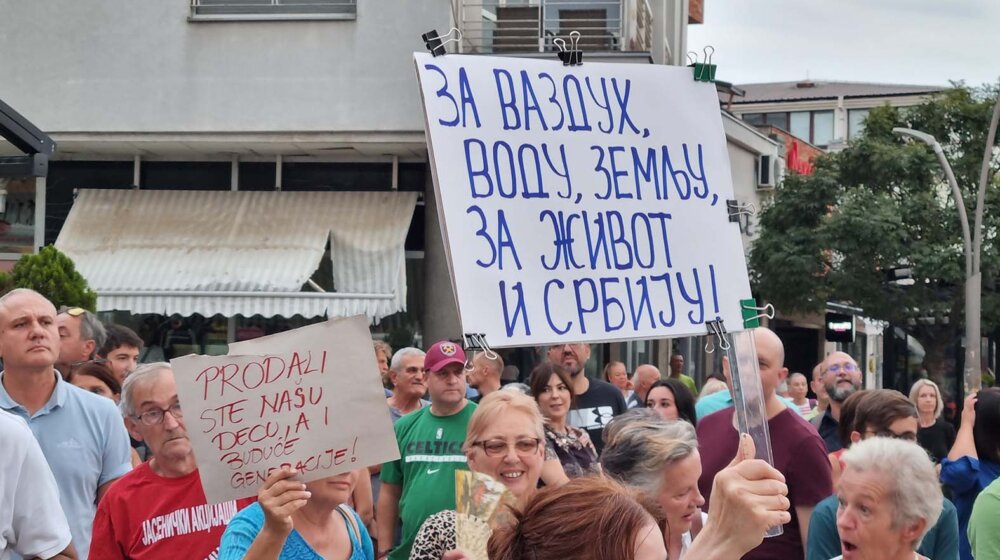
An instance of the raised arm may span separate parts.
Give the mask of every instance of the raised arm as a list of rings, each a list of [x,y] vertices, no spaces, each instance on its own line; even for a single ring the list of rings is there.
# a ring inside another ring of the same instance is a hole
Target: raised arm
[[[973,432],[976,417],[975,408],[978,396],[977,394],[971,394],[965,400],[962,415],[961,426],[957,432],[955,442],[948,454],[948,459],[954,461],[964,456],[968,456],[978,459],[975,444]]]

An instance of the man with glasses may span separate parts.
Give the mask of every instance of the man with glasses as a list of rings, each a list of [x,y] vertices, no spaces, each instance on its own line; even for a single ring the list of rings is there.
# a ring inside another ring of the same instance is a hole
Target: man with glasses
[[[70,375],[71,369],[95,358],[99,349],[103,346],[106,338],[106,332],[104,327],[94,314],[80,307],[61,308],[56,318],[60,343],[60,347],[58,359],[56,363],[56,368],[66,379]]]
[[[120,407],[126,426],[134,438],[144,441],[150,450],[150,459],[119,480],[108,492],[98,506],[90,550],[90,558],[105,560],[134,558],[153,559],[195,559],[214,558],[226,526],[239,509],[252,503],[253,499],[234,500],[218,504],[207,504],[177,393],[175,379],[169,363],[144,364],[126,379],[122,389]]]
[[[833,352],[822,362],[822,374],[821,379],[827,395],[829,404],[825,413],[816,417],[811,420],[823,439],[828,452],[832,453],[842,448],[838,432],[840,413],[843,402],[852,394],[861,388],[861,371],[854,359],[849,355],[843,352]]]
[[[39,444],[58,485],[61,504],[69,524],[74,546],[81,558],[87,558],[96,505],[114,481],[132,469],[127,432],[113,401],[73,386],[62,379],[53,367],[61,350],[55,306],[41,295],[29,289],[15,289],[0,298],[0,353],[4,361],[4,370],[0,375],[0,408],[19,416],[26,421]]]
[[[602,380],[588,378],[585,372],[591,353],[590,345],[585,343],[566,343],[547,347],[547,357],[550,363],[561,365],[570,373],[575,397],[573,406],[567,417],[567,422],[574,427],[586,430],[598,453],[602,451],[604,445],[603,436],[603,429],[614,417],[626,411],[627,407],[624,397],[618,388]]]
[[[417,533],[424,520],[438,512],[455,508],[455,470],[468,468],[463,448],[468,423],[476,406],[466,399],[465,353],[459,344],[442,340],[431,346],[423,360],[431,405],[403,417],[394,425],[401,459],[383,464],[381,475],[381,486],[376,513],[379,557],[387,556],[392,560],[407,560]],[[400,546],[392,549],[397,520],[402,520],[402,538]]]

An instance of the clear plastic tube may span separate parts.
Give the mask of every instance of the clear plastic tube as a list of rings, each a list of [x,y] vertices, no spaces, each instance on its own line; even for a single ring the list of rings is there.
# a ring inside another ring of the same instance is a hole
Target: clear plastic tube
[[[766,413],[763,389],[761,383],[753,331],[752,329],[727,334],[732,339],[727,350],[734,396],[735,418],[739,432],[749,434],[756,447],[756,459],[765,460],[770,466],[774,465]],[[765,536],[770,537],[781,535],[783,531],[781,524],[768,529]]]

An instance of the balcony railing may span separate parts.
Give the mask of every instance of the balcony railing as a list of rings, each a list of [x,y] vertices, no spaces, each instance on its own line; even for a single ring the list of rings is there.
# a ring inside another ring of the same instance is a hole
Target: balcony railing
[[[553,40],[560,37],[568,41],[570,31],[580,32],[579,46],[581,50],[595,52],[626,51],[651,51],[653,19],[647,0],[458,0],[459,19],[463,37],[462,46],[463,52],[482,53],[506,53],[551,52],[559,50]]]
[[[191,0],[190,16],[191,20],[222,20],[233,19],[237,20],[256,19],[356,19],[357,0]]]

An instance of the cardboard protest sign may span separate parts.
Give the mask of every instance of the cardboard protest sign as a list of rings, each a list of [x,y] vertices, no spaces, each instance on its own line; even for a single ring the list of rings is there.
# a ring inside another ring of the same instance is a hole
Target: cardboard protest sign
[[[464,333],[483,333],[493,347],[575,341],[603,341],[706,334],[705,322],[722,318],[728,330],[742,330],[740,300],[751,297],[739,226],[729,221],[726,200],[734,198],[727,148],[715,85],[693,81],[691,68],[655,65],[590,63],[567,67],[554,60],[452,55],[434,58],[427,53],[414,54],[424,104],[429,151],[447,252]]]
[[[367,318],[356,317],[329,321],[231,346],[229,356],[188,356],[171,360],[190,438],[198,462],[201,480],[210,503],[255,495],[269,473],[286,464],[299,470],[305,482],[398,458],[399,454],[371,344]]]

